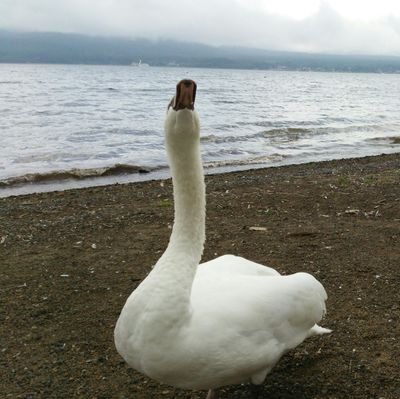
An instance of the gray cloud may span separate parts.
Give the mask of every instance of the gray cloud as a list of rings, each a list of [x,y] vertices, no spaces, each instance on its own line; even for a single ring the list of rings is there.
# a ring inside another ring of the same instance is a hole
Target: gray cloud
[[[281,16],[273,15],[246,8],[238,0],[175,0],[171,2],[160,0],[34,0],[0,0],[0,29],[18,29],[40,31],[51,31],[135,37],[144,37],[153,39],[166,38],[199,42],[217,45],[225,44],[273,49],[333,53],[355,53],[400,55],[400,19],[395,17],[382,18],[370,22],[352,21],[341,16],[323,1],[317,13],[300,21]]]

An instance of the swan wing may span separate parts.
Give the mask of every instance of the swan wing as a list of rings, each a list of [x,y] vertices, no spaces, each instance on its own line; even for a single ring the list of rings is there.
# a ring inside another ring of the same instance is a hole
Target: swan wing
[[[186,353],[181,355],[182,364],[185,364],[184,358],[188,356],[197,360],[197,370],[184,378],[190,378],[192,386],[200,388],[205,387],[213,387],[249,381],[260,383],[284,353],[300,344],[324,315],[326,292],[320,283],[308,273],[298,273],[290,276],[270,275],[259,276],[236,273],[229,275],[225,273],[203,273],[196,276],[193,285],[191,298],[192,310],[192,317],[181,340],[181,347]]]
[[[324,287],[313,276],[307,273],[298,273],[286,276],[276,275],[267,275],[263,276],[222,273],[218,275],[214,273],[197,274],[193,284],[191,298],[191,303],[194,317],[203,316],[215,323],[214,330],[222,331],[230,325],[238,331],[244,330],[249,331],[262,329],[282,340],[285,345],[291,348],[290,339],[298,332],[305,337],[310,329],[321,320],[325,312],[325,301],[327,297]]]
[[[236,274],[240,275],[269,276],[278,276],[280,275],[275,269],[246,259],[242,257],[231,255],[224,255],[210,261],[200,264],[197,271],[197,274],[203,277],[210,273],[225,274],[229,275]]]

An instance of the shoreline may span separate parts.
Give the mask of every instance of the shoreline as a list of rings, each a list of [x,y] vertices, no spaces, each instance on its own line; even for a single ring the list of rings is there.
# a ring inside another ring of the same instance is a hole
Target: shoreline
[[[309,272],[320,280],[328,292],[327,315],[320,325],[334,330],[329,336],[313,337],[283,357],[260,388],[262,397],[278,397],[282,399],[396,397],[400,396],[400,381],[398,377],[400,302],[398,271],[400,259],[400,153],[386,155],[300,164],[207,175],[207,237],[203,262],[229,252],[275,268],[281,273]],[[168,242],[173,215],[172,187],[170,179],[15,196],[0,199],[0,274],[1,324],[0,391],[13,398],[55,399],[88,398],[179,398],[204,399],[205,392],[186,391],[159,384],[133,371],[119,358],[113,343],[113,328],[123,304],[161,255]],[[225,387],[221,391],[221,399],[238,399],[250,396],[251,388],[246,385]]]
[[[78,179],[66,178],[62,180],[56,180],[46,179],[36,182],[36,181],[7,186],[7,185],[0,186],[0,198],[43,193],[48,192],[54,192],[95,187],[100,187],[111,186],[119,184],[132,184],[140,182],[165,180],[170,178],[169,166],[150,169],[143,167],[124,165],[133,169],[137,169],[137,173],[109,175],[85,178],[83,177]],[[322,164],[326,162],[337,161],[343,161],[390,155],[395,154],[399,154],[400,152],[393,152],[374,155],[366,155],[358,157],[340,158],[334,158],[326,160],[306,160],[293,163],[287,160],[276,161],[270,164],[258,163],[229,164],[223,165],[205,165],[204,170],[205,175],[212,175],[250,171],[260,169],[266,169],[300,165],[315,164]],[[72,174],[71,171],[57,173],[60,174]]]

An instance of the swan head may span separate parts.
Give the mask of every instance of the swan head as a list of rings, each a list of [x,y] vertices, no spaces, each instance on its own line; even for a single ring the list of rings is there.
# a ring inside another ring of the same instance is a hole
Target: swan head
[[[200,132],[200,125],[197,113],[194,109],[194,105],[196,94],[197,85],[193,80],[185,79],[179,82],[176,87],[176,93],[169,104],[165,121],[165,130],[167,142],[179,142],[183,143],[191,140],[192,138],[199,142]]]
[[[185,109],[194,110],[194,104],[196,95],[197,85],[193,80],[185,79],[177,83],[176,89],[176,95],[172,99],[168,107],[168,108],[172,108],[176,111]]]

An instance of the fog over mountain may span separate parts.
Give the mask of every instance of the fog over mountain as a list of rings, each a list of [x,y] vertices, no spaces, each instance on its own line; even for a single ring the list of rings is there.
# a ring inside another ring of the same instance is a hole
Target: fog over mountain
[[[78,64],[104,64],[129,65],[140,60],[153,66],[176,66],[259,69],[299,70],[342,71],[369,72],[384,72],[389,73],[400,72],[400,57],[388,56],[354,55],[336,55],[293,52],[273,51],[243,47],[221,46],[213,46],[192,42],[165,40],[133,39],[72,34],[39,32],[23,32],[2,30],[0,34],[0,62],[7,63],[55,63]]]
[[[33,32],[53,32],[72,33],[116,37],[140,38],[195,42],[215,46],[240,46],[276,50],[316,53],[386,55],[400,56],[400,2],[396,0],[204,0],[177,0],[171,1],[155,0],[0,0],[0,29]]]

